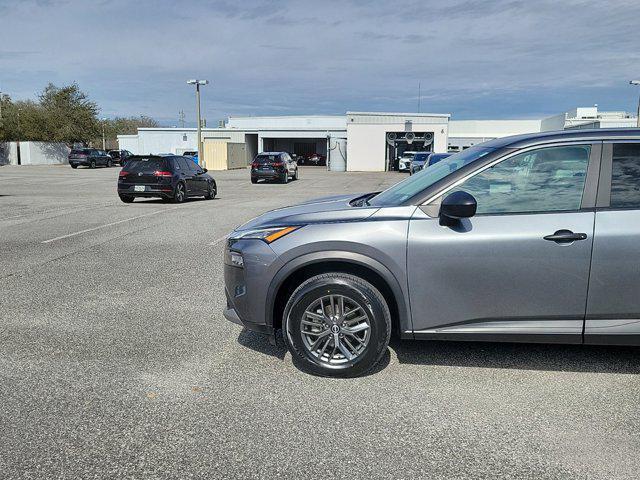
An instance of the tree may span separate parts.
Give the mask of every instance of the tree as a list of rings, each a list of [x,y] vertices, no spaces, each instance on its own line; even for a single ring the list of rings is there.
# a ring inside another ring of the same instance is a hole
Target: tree
[[[97,104],[89,100],[86,94],[79,89],[78,85],[74,84],[60,88],[50,83],[39,96],[39,102],[44,114],[43,130],[47,141],[56,142],[63,142],[70,145],[76,143],[85,143],[96,137],[100,131],[97,115],[99,110]]]
[[[29,141],[62,142],[72,146],[77,143],[102,146],[102,130],[104,126],[105,137],[110,147],[116,148],[117,144],[116,139],[118,134],[135,134],[140,127],[157,127],[158,123],[153,119],[145,116],[133,117],[118,117],[104,121],[98,120],[99,107],[75,84],[59,87],[49,83],[38,97],[38,101],[14,101],[6,94],[0,96],[0,141]]]

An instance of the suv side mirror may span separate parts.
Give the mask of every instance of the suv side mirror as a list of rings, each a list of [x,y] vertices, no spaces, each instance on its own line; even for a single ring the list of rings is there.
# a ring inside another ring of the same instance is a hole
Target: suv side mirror
[[[454,223],[461,219],[473,217],[476,213],[477,207],[477,200],[470,194],[463,191],[456,191],[446,196],[443,200],[440,209],[441,224],[449,224]]]
[[[208,169],[206,168],[202,168],[202,172],[205,173],[209,172],[208,171]]]

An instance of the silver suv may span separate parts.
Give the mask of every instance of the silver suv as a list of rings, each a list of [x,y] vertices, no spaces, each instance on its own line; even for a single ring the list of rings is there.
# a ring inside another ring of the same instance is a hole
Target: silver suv
[[[373,368],[386,350],[392,331],[406,339],[431,339],[640,345],[640,129],[568,130],[493,140],[451,156],[382,192],[326,198],[269,212],[236,229],[229,237],[225,253],[226,319],[271,336],[280,328],[291,354],[314,374],[355,377]]]

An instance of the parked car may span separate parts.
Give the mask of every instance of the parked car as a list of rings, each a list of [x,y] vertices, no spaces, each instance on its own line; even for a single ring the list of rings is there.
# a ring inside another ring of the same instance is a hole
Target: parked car
[[[198,151],[185,151],[183,154],[183,156],[189,157],[191,160],[197,164],[199,164],[199,160]]]
[[[116,163],[122,166],[131,155],[132,157],[132,153],[127,150],[110,150],[109,152],[108,150],[108,155],[113,159],[114,163]]]
[[[217,186],[215,180],[207,173],[207,169],[203,169],[186,156],[176,156],[153,155],[149,156],[131,156],[119,174],[118,185],[118,195],[123,202],[130,203],[137,197],[156,197],[171,200],[176,203],[182,203],[186,198],[202,196],[206,199],[214,199],[217,193]]]
[[[314,154],[307,155],[305,159],[305,165],[324,166],[326,166],[326,156],[321,154],[316,153],[312,153]]]
[[[405,151],[401,156],[398,161],[398,170],[402,172],[408,172],[412,161],[415,155],[420,152],[414,151]]]
[[[261,179],[266,180],[277,180],[283,183],[288,183],[289,179],[296,180],[299,178],[297,161],[296,163],[287,152],[264,152],[257,155],[251,165],[251,182],[255,184]]]
[[[438,153],[422,152],[418,152],[414,157],[410,165],[410,175],[411,175],[420,171],[427,166],[430,166],[452,155],[452,153]]]
[[[271,335],[279,328],[292,355],[317,375],[352,376],[370,371],[384,354],[392,331],[406,339],[424,339],[640,345],[640,268],[640,129],[604,129],[600,130],[572,130],[507,137],[486,142],[449,157],[382,192],[359,195],[340,195],[269,212],[237,228],[229,237],[225,252],[226,318],[253,330]]]
[[[81,148],[79,149],[72,149],[68,156],[68,160],[71,167],[75,169],[79,166],[86,166],[90,168],[96,168],[96,166],[100,166],[113,167],[113,159],[105,151],[91,148]]]

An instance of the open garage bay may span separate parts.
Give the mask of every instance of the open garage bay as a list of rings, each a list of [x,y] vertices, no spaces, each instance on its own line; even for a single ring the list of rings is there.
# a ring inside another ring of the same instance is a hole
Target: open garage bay
[[[68,167],[3,167],[0,173],[0,477],[7,478],[391,478],[636,478],[640,467],[640,350],[633,348],[393,341],[381,368],[368,377],[348,380],[317,378],[298,371],[284,349],[223,319],[222,249],[225,236],[235,226],[267,210],[324,195],[378,190],[405,177],[396,173],[330,173],[318,168],[301,168],[301,180],[284,185],[250,183],[248,170],[213,172],[219,187],[219,198],[213,201],[195,200],[178,206],[151,199],[124,205],[115,194],[118,169],[72,170]]]

